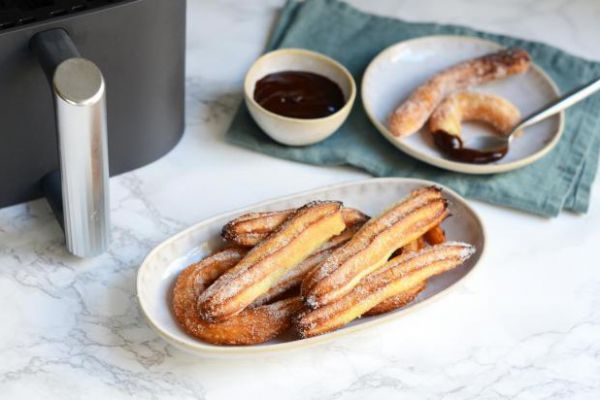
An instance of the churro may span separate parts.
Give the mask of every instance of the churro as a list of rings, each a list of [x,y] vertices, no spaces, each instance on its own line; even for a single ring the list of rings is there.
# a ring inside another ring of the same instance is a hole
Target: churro
[[[341,203],[329,201],[312,202],[296,210],[274,233],[254,247],[247,254],[237,265],[220,277],[205,291],[198,297],[198,309],[202,318],[210,322],[223,321],[239,313],[267,291],[284,275],[332,237],[342,232],[345,226],[341,210]]]
[[[440,224],[447,215],[447,205],[438,188],[429,187],[413,191],[404,201],[398,203],[378,217],[372,219],[365,224],[348,243],[335,251],[315,269],[314,273],[309,274],[302,284],[302,293],[309,307],[316,308],[331,302],[343,296],[352,290],[360,280],[383,265],[394,251],[416,239],[435,226]]]
[[[425,248],[419,252],[404,254],[391,260],[377,272],[368,276],[349,293],[333,302],[313,310],[309,310],[302,313],[297,321],[297,328],[301,337],[309,337],[322,334],[339,328],[359,317],[386,299],[414,288],[421,284],[429,278],[452,269],[460,265],[474,253],[474,247],[466,243],[448,242],[443,244]]]
[[[389,119],[389,127],[392,134],[398,137],[405,137],[418,131],[426,122],[438,104],[451,93],[512,75],[526,72],[531,64],[529,53],[521,49],[507,49],[501,51],[459,63],[439,73],[420,86],[392,113]]]

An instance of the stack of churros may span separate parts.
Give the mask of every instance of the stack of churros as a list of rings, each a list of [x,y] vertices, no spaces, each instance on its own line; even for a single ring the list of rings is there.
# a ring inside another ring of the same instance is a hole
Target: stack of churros
[[[335,330],[362,316],[378,315],[406,306],[423,291],[429,278],[458,267],[474,253],[474,246],[465,243],[447,242],[441,224],[448,215],[448,206],[439,189],[428,187],[413,191],[407,198],[394,205],[376,218],[371,219],[357,209],[343,207],[342,203],[334,201],[318,201],[309,203],[297,209],[245,214],[231,221],[223,227],[224,248],[185,269],[180,274],[173,289],[172,308],[178,323],[189,334],[209,343],[229,345],[248,345],[266,342],[293,328],[301,339]]]

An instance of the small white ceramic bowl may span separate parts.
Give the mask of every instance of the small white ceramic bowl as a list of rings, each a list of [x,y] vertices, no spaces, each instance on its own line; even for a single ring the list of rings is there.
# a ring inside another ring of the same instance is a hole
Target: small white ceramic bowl
[[[268,53],[260,57],[252,66],[246,75],[244,85],[244,95],[246,104],[251,115],[262,130],[274,140],[286,145],[301,146],[313,144],[323,140],[331,135],[339,128],[349,115],[356,96],[356,85],[352,76],[346,68],[335,60],[319,53],[301,49],[280,49]],[[291,70],[310,72],[324,76],[337,84],[342,91],[346,101],[344,106],[335,113],[326,117],[309,119],[290,118],[273,113],[260,106],[253,98],[256,82],[268,74]]]

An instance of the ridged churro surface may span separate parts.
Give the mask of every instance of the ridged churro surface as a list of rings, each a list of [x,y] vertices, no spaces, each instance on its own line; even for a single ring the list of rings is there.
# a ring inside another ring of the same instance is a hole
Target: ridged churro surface
[[[219,276],[240,261],[246,251],[242,249],[228,249],[216,253],[186,268],[178,277],[173,290],[172,307],[176,319],[181,327],[189,334],[209,343],[228,345],[246,345],[262,343],[277,336],[290,327],[292,316],[301,309],[302,303],[299,298],[286,299],[272,304],[244,311],[228,320],[220,323],[208,323],[200,318],[197,309],[197,297]]]
[[[521,118],[521,114],[517,107],[505,99],[499,96],[490,94],[475,92],[457,92],[449,96],[439,104],[432,114],[429,121],[429,129],[432,134],[441,131],[445,132],[451,135],[460,137],[462,129],[462,122],[471,121],[478,121],[486,123],[490,125],[500,134],[508,134],[519,122]]]
[[[302,285],[302,293],[306,300],[309,307],[316,308],[336,300],[349,292],[363,278],[380,267],[386,262],[393,252],[421,236],[430,229],[440,224],[447,215],[447,205],[440,192],[435,186],[416,190],[409,195],[407,199],[398,203],[389,209],[380,216],[372,219],[365,224],[348,243],[335,251],[316,268],[314,272],[308,275]]]
[[[417,252],[400,255],[386,263],[380,270],[366,278],[349,293],[333,302],[313,310],[309,310],[302,313],[296,324],[299,333],[303,338],[322,334],[339,328],[359,317],[386,299],[412,289],[421,284],[432,276],[448,271],[460,265],[474,253],[474,247],[466,243],[448,242],[443,244],[429,247]]]
[[[421,282],[421,283],[405,291],[390,297],[382,301],[369,310],[362,315],[364,316],[373,316],[382,314],[399,309],[407,305],[415,299],[426,287],[426,282]]]
[[[323,245],[314,253],[289,271],[283,276],[264,294],[254,301],[253,306],[265,304],[275,299],[292,288],[299,287],[304,278],[318,265],[328,257],[337,248],[348,242],[362,225],[359,221],[355,221],[353,226],[349,226],[340,234],[332,238]]]
[[[265,293],[287,272],[302,261],[332,237],[342,232],[345,226],[341,210],[341,203],[330,201],[310,203],[298,209],[270,236],[251,249],[243,259],[233,268],[220,277],[217,281],[199,296],[198,308],[202,318],[211,322],[223,321],[239,313]]]
[[[531,64],[529,55],[524,49],[508,49],[463,62],[455,65],[439,73],[417,88],[389,117],[389,129],[394,136],[401,137],[407,136],[416,132],[424,125],[438,104],[451,93],[512,75],[526,72]]]
[[[295,211],[295,209],[289,209],[288,210],[261,212],[251,213],[245,214],[230,221],[223,227],[221,235],[226,241],[237,245],[250,247],[254,246],[263,240],[285,222]],[[346,226],[350,227],[355,225],[364,223],[369,217],[358,210],[351,208],[343,207],[342,213]]]

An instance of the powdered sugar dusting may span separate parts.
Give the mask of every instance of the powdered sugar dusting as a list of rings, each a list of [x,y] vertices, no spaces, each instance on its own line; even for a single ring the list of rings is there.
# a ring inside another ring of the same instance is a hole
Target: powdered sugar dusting
[[[218,308],[228,300],[238,295],[247,288],[256,285],[260,285],[266,279],[277,279],[277,274],[285,273],[285,269],[281,269],[272,256],[286,246],[317,221],[333,217],[341,208],[341,203],[330,201],[312,202],[300,208],[267,239],[255,247],[231,270],[222,276],[199,297],[200,310],[205,314],[204,316],[209,319],[214,307]]]
[[[310,277],[310,282],[307,286],[308,291],[307,295],[312,296],[315,304],[319,302],[318,298],[322,295],[333,296],[338,296],[332,293],[350,284],[384,260],[362,260],[369,265],[361,265],[357,269],[357,264],[366,252],[370,251],[380,254],[388,255],[404,244],[402,241],[392,241],[383,233],[390,230],[398,224],[403,223],[411,216],[428,205],[433,206],[434,202],[439,202],[445,207],[440,190],[436,188],[430,187],[415,190],[403,201],[394,205],[380,216],[367,222],[349,243],[337,250],[324,261]],[[425,222],[407,226],[407,235],[409,230],[419,229]]]
[[[530,63],[530,58],[526,51],[519,49],[508,49],[463,62],[455,65],[439,73],[420,86],[391,114],[389,121],[390,130],[396,136],[406,136],[414,133],[423,127],[429,117],[442,100],[452,92],[506,77],[510,75],[522,73],[528,70]]]
[[[405,289],[425,280],[434,275],[440,274],[461,264],[475,252],[475,247],[467,243],[455,242],[448,242],[427,248],[420,251],[397,257],[388,263],[385,268],[369,275],[364,279],[346,295],[332,302],[320,307],[314,296],[310,296],[305,300],[313,310],[305,313],[300,317],[299,326],[301,334],[305,336],[310,336],[334,329],[363,314],[380,302],[402,292],[390,292],[390,290]],[[400,286],[392,286],[405,279],[409,279],[409,275],[413,281],[407,281],[404,287]],[[421,275],[413,276],[416,272]]]
[[[422,249],[422,250],[401,255],[392,259],[380,269],[371,274],[368,278],[374,280],[378,279],[391,271],[396,275],[403,275],[412,271],[434,263],[452,258],[458,259],[460,263],[464,262],[474,254],[476,250],[475,246],[467,243],[453,241],[449,241],[444,243]],[[406,266],[412,266],[407,269]]]

